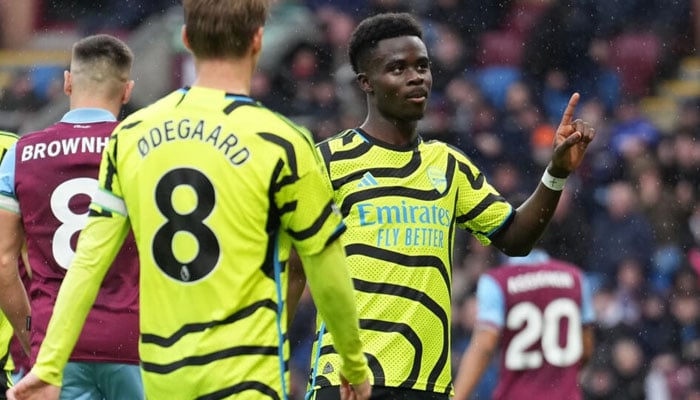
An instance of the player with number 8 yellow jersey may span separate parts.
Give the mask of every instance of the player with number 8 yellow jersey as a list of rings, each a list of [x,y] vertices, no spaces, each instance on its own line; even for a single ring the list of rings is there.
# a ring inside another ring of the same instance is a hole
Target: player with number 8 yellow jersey
[[[287,393],[289,349],[286,338],[287,314],[284,310],[288,275],[284,267],[293,243],[299,254],[317,254],[345,230],[322,173],[309,133],[248,97],[202,87],[183,88],[127,118],[116,128],[104,154],[97,193],[93,199],[92,212],[104,227],[103,234],[82,238],[109,255],[114,249],[113,235],[122,235],[129,222],[136,237],[141,263],[141,340],[139,350],[146,393],[177,394],[181,399],[252,391],[274,397],[274,393]]]

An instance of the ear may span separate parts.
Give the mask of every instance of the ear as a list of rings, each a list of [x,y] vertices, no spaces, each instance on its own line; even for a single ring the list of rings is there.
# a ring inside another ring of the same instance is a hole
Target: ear
[[[356,77],[356,79],[362,91],[368,94],[370,94],[374,92],[374,90],[368,78],[366,73],[358,73]]]
[[[184,46],[187,50],[191,52],[191,47],[188,39],[187,38],[186,29],[186,25],[183,25],[181,29],[181,39]]]
[[[63,90],[64,92],[67,96],[71,96],[72,92],[72,78],[70,73],[67,69],[64,72],[64,83]]]
[[[129,80],[125,86],[125,87],[122,99],[122,104],[127,104],[130,99],[135,82],[133,80]]]
[[[261,51],[262,49],[262,45],[264,28],[261,25],[254,34],[252,39],[251,46],[251,51],[253,55],[253,56],[257,57]]]

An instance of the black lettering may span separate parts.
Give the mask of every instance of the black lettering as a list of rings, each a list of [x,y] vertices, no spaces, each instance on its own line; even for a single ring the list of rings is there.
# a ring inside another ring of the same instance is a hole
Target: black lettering
[[[190,132],[190,128],[189,119],[182,119],[178,124],[178,135],[181,139],[185,139],[189,136]]]
[[[218,142],[220,131],[221,133],[221,126],[218,126],[210,133],[205,142],[209,142],[212,141],[212,146],[216,147]]]
[[[149,131],[149,135],[151,139],[151,142],[154,148],[158,146],[162,143],[162,135],[159,129],[157,128],[153,128]]]
[[[238,142],[238,139],[234,134],[230,133],[226,138],[218,147],[219,150],[222,150],[226,145],[226,149],[222,151],[224,154],[228,154],[229,149],[232,147],[236,146]]]
[[[193,139],[198,136],[199,140],[203,140],[204,121],[200,120],[197,125],[196,125],[191,137]]]
[[[173,122],[174,121],[170,120],[164,122],[164,128],[165,138],[168,142],[169,141],[175,140],[175,136],[173,134],[174,130],[172,124],[173,126]]]
[[[147,140],[142,137],[138,141],[137,146],[140,154],[143,159],[146,156],[150,149]]]
[[[242,164],[249,158],[250,154],[247,148],[243,148],[235,153],[229,158],[230,162],[234,165],[240,165]]]

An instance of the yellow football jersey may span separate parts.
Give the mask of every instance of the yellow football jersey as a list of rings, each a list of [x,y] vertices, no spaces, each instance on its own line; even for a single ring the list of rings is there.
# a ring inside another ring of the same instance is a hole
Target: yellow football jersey
[[[441,142],[418,140],[411,148],[397,148],[378,142],[359,129],[346,131],[318,145],[318,150],[325,161],[330,183],[347,228],[341,239],[346,249],[348,266],[355,288],[362,340],[373,375],[373,385],[451,393],[450,341],[452,252],[455,228],[464,228],[485,244],[491,243],[489,237],[508,221],[513,212],[512,206],[486,181],[484,176],[463,153]],[[317,387],[340,384],[337,375],[339,359],[333,348],[332,337],[321,330],[320,349],[317,340],[315,352],[320,356],[313,360],[312,384]]]
[[[245,96],[230,95],[218,90],[195,87],[178,90],[152,105],[129,116],[115,130],[105,154],[99,180],[101,193],[94,197],[92,213],[128,215],[138,246],[141,265],[140,307],[141,335],[140,353],[146,394],[154,398],[223,398],[237,394],[243,399],[287,393],[289,349],[286,337],[286,309],[287,272],[284,268],[292,243],[300,254],[316,254],[345,230],[322,174],[323,169],[308,132]]]

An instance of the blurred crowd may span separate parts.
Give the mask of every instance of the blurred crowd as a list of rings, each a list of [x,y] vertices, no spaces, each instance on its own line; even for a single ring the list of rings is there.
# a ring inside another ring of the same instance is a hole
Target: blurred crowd
[[[686,93],[679,100],[671,125],[659,126],[641,107],[644,97],[657,95],[660,82],[676,78],[682,61],[697,59],[693,3],[689,0],[515,0],[491,1],[449,0],[302,0],[278,2],[269,19],[260,69],[253,81],[253,97],[311,129],[318,141],[361,122],[365,106],[346,56],[346,43],[356,23],[363,17],[380,11],[412,11],[423,23],[432,63],[434,84],[429,109],[418,129],[425,140],[438,139],[456,146],[469,156],[503,195],[516,204],[532,191],[548,161],[555,128],[571,93],[578,91],[582,96],[576,115],[596,126],[597,139],[590,145],[584,167],[570,177],[554,219],[539,245],[553,256],[581,266],[595,288],[594,304],[597,314],[597,350],[583,377],[586,399],[700,399],[700,93]],[[474,287],[480,273],[503,261],[497,251],[459,233],[454,266],[453,355],[457,361],[468,344],[475,318]],[[289,335],[292,345],[293,398],[302,399],[307,379],[316,318],[311,298],[305,293]],[[50,83],[33,85],[31,71],[22,71],[0,93],[0,111],[38,112],[61,93]],[[147,16],[157,15],[176,2],[132,1],[131,12],[114,19],[108,1],[97,9],[107,22],[89,18],[77,26],[86,33],[105,27],[129,34]],[[494,366],[484,377],[478,399],[487,399],[497,373]],[[183,69],[173,69],[174,86],[188,83]],[[171,43],[162,44],[173,47],[173,59],[182,59],[184,51]],[[76,15],[78,8],[57,8],[52,12]],[[0,129],[18,129],[0,122]]]

